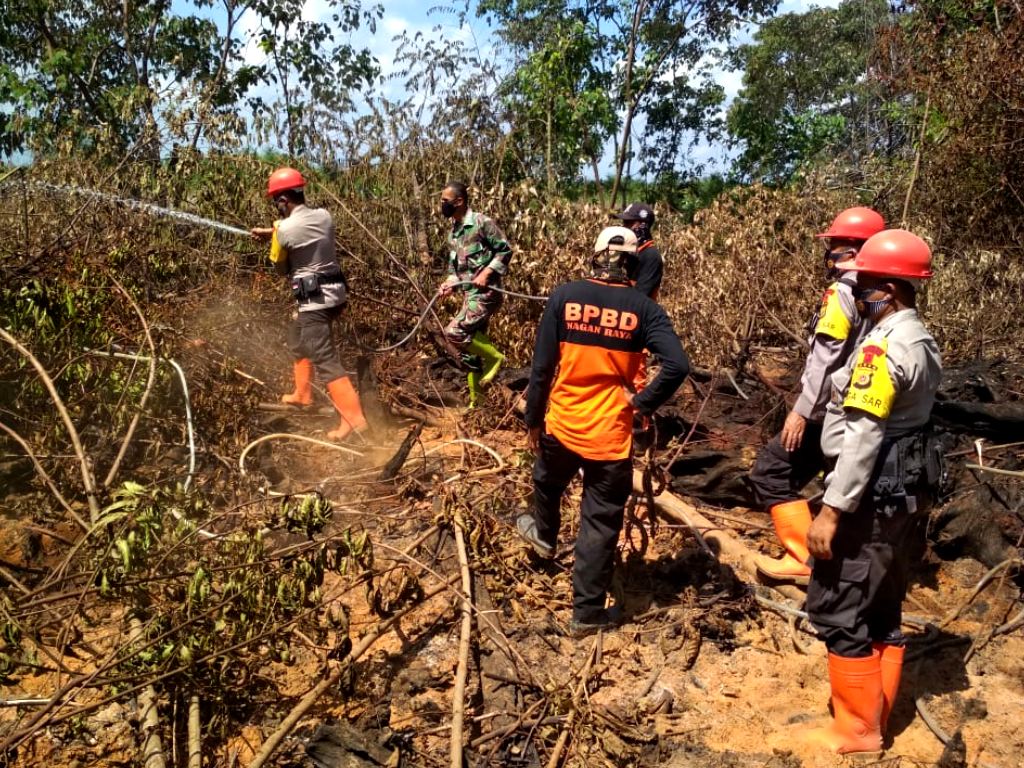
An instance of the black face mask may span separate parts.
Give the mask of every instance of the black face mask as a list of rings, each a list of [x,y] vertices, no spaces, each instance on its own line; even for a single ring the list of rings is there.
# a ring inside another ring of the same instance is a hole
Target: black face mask
[[[632,231],[636,234],[639,243],[643,243],[652,239],[651,231],[649,225],[645,223],[632,227]]]
[[[452,218],[455,213],[456,207],[454,203],[450,201],[442,200],[440,207],[441,214],[446,218]]]
[[[884,307],[892,301],[892,297],[888,295],[878,300],[870,301],[866,298],[879,289],[874,287],[870,288],[859,288],[855,290],[855,303],[859,314],[866,319],[872,319],[884,309]]]
[[[848,247],[844,248],[826,248],[824,255],[824,262],[827,274],[830,278],[840,273],[840,270],[835,269],[835,264],[839,262],[854,258],[856,255],[856,249]]]

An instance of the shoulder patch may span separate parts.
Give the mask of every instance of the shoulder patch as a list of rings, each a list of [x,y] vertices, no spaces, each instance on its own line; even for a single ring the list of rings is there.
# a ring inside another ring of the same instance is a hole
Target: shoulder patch
[[[823,294],[818,313],[818,320],[814,328],[814,334],[821,334],[839,340],[845,340],[849,335],[852,325],[851,321],[843,310],[835,284],[832,284]]]
[[[896,391],[887,364],[888,339],[877,340],[867,339],[858,350],[856,363],[853,369],[848,389],[843,404],[844,408],[854,408],[883,419],[889,418],[895,399]]]

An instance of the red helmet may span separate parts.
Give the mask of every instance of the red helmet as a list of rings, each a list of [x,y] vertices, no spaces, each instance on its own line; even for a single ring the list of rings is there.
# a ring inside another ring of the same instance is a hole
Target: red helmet
[[[819,238],[844,238],[866,240],[875,234],[885,229],[885,223],[883,217],[874,210],[864,207],[854,207],[845,210],[838,214],[827,231],[816,235]]]
[[[933,276],[931,269],[931,251],[926,242],[915,234],[901,229],[889,229],[878,233],[869,238],[860,249],[852,261],[841,262],[835,267],[850,271],[859,271],[878,276],[911,279],[926,279]]]
[[[267,195],[272,197],[284,191],[294,189],[302,189],[305,185],[305,180],[299,171],[289,167],[285,167],[275,170],[269,177],[267,189]]]

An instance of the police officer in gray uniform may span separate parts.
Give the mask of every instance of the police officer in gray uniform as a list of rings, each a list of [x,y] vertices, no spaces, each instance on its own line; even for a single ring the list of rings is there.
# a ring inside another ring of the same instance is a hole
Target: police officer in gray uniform
[[[281,168],[271,173],[268,183],[267,193],[281,217],[271,228],[253,228],[250,233],[258,239],[270,239],[270,258],[277,272],[288,279],[298,307],[288,331],[288,346],[294,357],[293,371],[296,389],[280,399],[286,404],[301,407],[312,405],[312,383],[314,371],[326,386],[330,397],[341,417],[339,427],[326,433],[331,440],[342,440],[354,432],[361,432],[368,427],[358,395],[340,359],[332,337],[332,324],[340,317],[347,300],[347,286],[336,256],[334,222],[329,210],[306,207],[304,191],[305,181],[300,172],[291,168]]]
[[[931,253],[925,241],[905,230],[886,230],[869,238],[852,262],[839,265],[857,273],[858,309],[875,324],[846,366],[832,375],[833,398],[827,409],[821,440],[822,450],[834,469],[827,477],[822,509],[808,530],[807,545],[814,560],[806,604],[810,620],[827,645],[834,717],[830,724],[812,732],[809,738],[837,753],[880,751],[887,720],[899,685],[904,649],[900,631],[902,602],[906,594],[909,540],[938,480],[940,453],[927,427],[941,373],[939,348],[918,316],[915,306],[916,287],[931,275]]]
[[[837,261],[850,260],[871,236],[885,229],[883,217],[871,208],[853,207],[839,213],[826,232],[816,235],[828,243],[824,258],[827,277],[832,281],[823,294],[818,310],[809,324],[809,350],[800,382],[800,395],[785,420],[782,430],[760,449],[748,478],[758,503],[769,512],[784,553],[781,558],[756,557],[755,565],[760,574],[772,580],[806,584],[810,575],[806,537],[812,518],[810,506],[802,490],[825,466],[820,444],[822,425],[831,390],[830,376],[845,364],[862,339],[869,325],[858,313],[853,292],[856,280],[856,273],[844,273],[837,268]]]

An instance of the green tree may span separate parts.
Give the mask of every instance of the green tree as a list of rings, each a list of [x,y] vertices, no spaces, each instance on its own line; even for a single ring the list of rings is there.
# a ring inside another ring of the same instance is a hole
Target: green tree
[[[731,57],[734,67],[743,71],[743,87],[728,111],[727,124],[732,143],[743,147],[735,167],[741,176],[772,181],[785,180],[805,161],[825,151],[842,149],[857,158],[877,149],[890,137],[884,127],[885,115],[877,84],[869,75],[869,62],[879,27],[888,23],[889,11],[887,0],[846,0],[834,9],[818,8],[802,14],[784,14],[770,19],[754,34],[754,41],[735,50]]]
[[[253,99],[252,106],[256,115],[274,127],[278,143],[287,149],[289,156],[305,155],[319,142],[323,161],[332,154],[328,143],[321,140],[330,132],[336,117],[352,108],[351,93],[371,85],[378,73],[378,66],[367,49],[358,49],[346,40],[338,40],[339,33],[348,34],[358,31],[364,23],[373,34],[377,20],[383,13],[382,6],[376,5],[364,12],[358,0],[323,0],[330,13],[330,20],[306,20],[301,16],[306,0],[253,0],[251,6],[260,18],[259,44],[268,57],[261,77],[278,87],[278,99],[268,105],[261,97]],[[278,115],[283,116],[283,125],[277,122]]]
[[[235,139],[247,129],[240,122],[247,103],[259,118],[273,108],[252,91],[259,82],[278,86],[286,117],[285,145],[295,153],[307,147],[309,115],[319,109],[333,114],[345,105],[348,93],[367,84],[377,72],[368,52],[335,40],[336,34],[353,32],[365,21],[371,25],[382,12],[378,5],[364,12],[358,0],[326,0],[332,18],[324,23],[302,20],[300,0],[7,0],[0,0],[0,154],[10,155],[26,148],[47,155],[65,141],[77,152],[102,151],[121,156],[130,147],[144,147],[150,158],[158,158],[166,129],[175,141],[196,149],[215,116],[235,117]],[[239,23],[245,12],[255,13],[260,25],[261,44],[269,56],[264,64],[247,64],[242,56],[245,40]]]
[[[169,83],[203,77],[213,69],[216,58],[217,26],[197,15],[173,15],[170,0],[139,3],[108,0],[0,0],[0,144],[0,150],[6,154],[28,147],[45,152],[59,136],[71,135],[81,148],[103,143],[122,149],[138,141],[146,132],[154,139],[157,128],[158,89]]]
[[[525,114],[539,114],[567,93],[584,93],[603,86],[615,117],[600,129],[611,139],[614,166],[610,202],[616,202],[634,150],[634,126],[642,124],[641,141],[648,132],[652,140],[647,142],[643,160],[645,169],[672,170],[679,155],[678,148],[690,129],[705,130],[711,113],[723,96],[706,77],[700,66],[709,54],[727,42],[740,23],[756,19],[774,10],[778,0],[630,0],[480,0],[477,11],[495,22],[499,37],[510,46],[516,58],[517,72],[528,78],[537,65],[537,56],[556,50],[568,24],[574,35],[589,38],[583,48],[591,52],[590,74],[567,90],[563,78],[534,79],[532,90],[520,89],[520,96],[534,105]],[[567,142],[576,141],[578,149],[568,154],[583,158],[582,142],[601,137],[597,131],[590,135],[579,132],[564,137]]]
[[[557,180],[574,179],[583,160],[590,162],[594,171],[596,184],[601,184],[597,166],[604,143],[615,130],[615,110],[609,94],[607,74],[595,66],[594,37],[588,33],[584,22],[579,19],[566,19],[559,22],[548,39],[528,56],[505,83],[502,91],[510,113],[515,116],[514,128],[525,158],[542,158],[547,190],[553,190]]]

